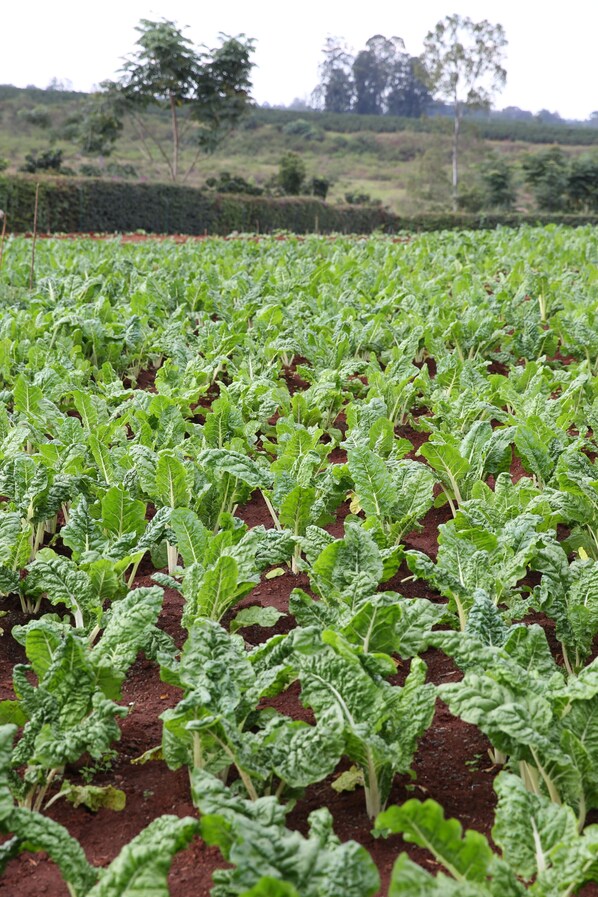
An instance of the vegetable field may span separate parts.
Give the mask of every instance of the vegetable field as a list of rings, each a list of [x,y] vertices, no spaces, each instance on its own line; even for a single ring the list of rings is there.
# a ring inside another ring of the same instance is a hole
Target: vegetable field
[[[0,276],[0,894],[90,897],[374,897],[597,897],[598,881],[598,238],[596,229],[551,227],[397,237],[206,240],[197,243],[46,240],[37,245],[34,270],[28,239],[6,241]]]

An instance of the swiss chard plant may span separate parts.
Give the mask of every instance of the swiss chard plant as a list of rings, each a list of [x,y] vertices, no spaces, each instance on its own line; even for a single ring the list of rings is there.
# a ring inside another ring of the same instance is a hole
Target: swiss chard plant
[[[304,897],[316,897],[325,893],[329,897],[367,897],[376,893],[380,883],[378,871],[366,850],[354,841],[341,843],[333,831],[331,813],[324,807],[310,813],[308,836],[289,830],[285,825],[286,808],[273,797],[263,797],[251,802],[234,794],[221,781],[199,770],[193,774],[192,783],[193,798],[201,813],[200,825],[202,837],[207,844],[218,846],[231,868],[215,871],[212,897],[234,897],[245,894],[258,885],[263,876],[274,880],[273,891],[267,886],[252,892],[258,894],[300,894]],[[288,884],[287,889],[277,891],[275,882]]]
[[[354,763],[365,791],[367,813],[372,819],[385,806],[395,773],[408,772],[420,738],[431,723],[434,711],[436,692],[434,685],[425,682],[427,667],[421,658],[414,659],[404,686],[391,686],[384,677],[396,671],[391,658],[383,654],[364,654],[335,632],[326,629],[316,637],[307,630],[295,639],[292,662],[296,667],[301,685],[301,701],[313,709],[317,720],[324,720],[345,737],[345,755]]]

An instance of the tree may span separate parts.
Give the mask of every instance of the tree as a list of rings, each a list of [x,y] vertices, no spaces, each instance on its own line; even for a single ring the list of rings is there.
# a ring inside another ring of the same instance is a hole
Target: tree
[[[429,86],[439,98],[449,101],[453,107],[452,176],[453,209],[456,210],[458,203],[458,156],[460,127],[464,112],[468,109],[488,107],[493,93],[505,84],[506,72],[502,65],[506,40],[504,30],[500,24],[492,24],[486,20],[476,23],[470,19],[454,14],[443,19],[426,36],[421,61]]]
[[[419,59],[403,54],[392,70],[387,95],[387,114],[413,118],[419,118],[425,114],[432,101],[430,92],[418,73],[420,68]]]
[[[598,212],[598,156],[585,154],[572,160],[568,180],[568,192],[570,205],[577,211],[586,212]]]
[[[319,68],[320,76],[320,82],[313,93],[313,101],[325,111],[345,113],[352,111],[355,91],[353,76],[353,58],[344,42],[339,38],[329,36],[324,47],[324,59]]]
[[[397,37],[386,38],[382,35],[375,35],[366,42],[366,48],[358,53],[353,64],[353,72],[356,92],[355,111],[359,114],[379,115],[385,111],[387,90],[395,67],[399,59],[404,53],[404,44],[401,38]]]
[[[222,46],[207,52],[197,50],[174,22],[165,19],[158,22],[142,19],[136,29],[140,35],[137,44],[138,50],[123,64],[121,78],[115,82],[104,82],[102,88],[114,101],[120,115],[128,114],[133,120],[147,155],[152,159],[151,146],[156,148],[167,166],[172,180],[178,179],[181,148],[187,136],[193,133],[196,155],[186,175],[192,170],[201,151],[211,151],[236,123],[249,104],[251,58],[255,43],[243,35],[233,38],[221,34]],[[168,110],[170,117],[170,153],[166,151],[162,142],[141,114],[152,106]]]
[[[514,207],[516,199],[516,191],[513,181],[513,169],[505,159],[496,155],[489,155],[481,167],[481,178],[484,189],[485,207],[499,209],[503,211],[511,211]]]
[[[84,153],[88,155],[96,155],[109,156],[117,139],[123,128],[122,118],[119,114],[119,109],[108,93],[94,93],[84,105],[81,116],[75,124],[74,137]]]
[[[297,154],[292,152],[288,152],[280,159],[278,178],[280,185],[285,193],[291,195],[297,195],[300,193],[306,177],[306,169],[303,159]]]
[[[525,180],[531,188],[539,209],[546,211],[563,211],[567,205],[567,192],[569,176],[569,167],[567,157],[559,147],[555,146],[541,152],[526,157],[522,164]]]
[[[424,113],[431,100],[428,88],[417,75],[417,60],[411,58],[405,50],[402,39],[395,36],[388,38],[378,34],[369,38],[364,48],[354,58],[341,39],[328,37],[324,52],[324,60],[320,67],[321,80],[313,95],[314,102],[326,111],[365,114],[388,114],[419,118]]]

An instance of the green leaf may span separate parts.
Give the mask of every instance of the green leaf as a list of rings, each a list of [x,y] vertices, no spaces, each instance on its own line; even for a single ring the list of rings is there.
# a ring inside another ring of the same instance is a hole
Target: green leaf
[[[249,891],[244,891],[241,897],[302,897],[293,885],[268,876],[263,876]]]
[[[257,606],[253,606],[240,610],[231,622],[230,627],[230,632],[234,633],[243,628],[256,625],[266,628],[274,627],[280,618],[286,615],[270,606],[266,607]]]
[[[33,594],[46,593],[51,604],[64,604],[73,615],[75,624],[79,629],[87,626],[97,618],[101,608],[88,574],[78,568],[71,560],[55,554],[48,548],[39,552],[35,561],[30,565],[26,583],[28,593]]]
[[[200,453],[197,460],[200,465],[204,465],[218,473],[227,472],[236,479],[244,483],[253,489],[258,488],[262,489],[269,488],[272,483],[271,475],[247,456],[235,451],[219,448],[221,449],[207,449]]]
[[[219,621],[230,605],[234,603],[238,594],[238,566],[234,558],[222,555],[217,560],[214,566],[203,573],[197,587],[190,592],[187,589],[187,576],[183,583],[183,591],[187,600],[183,615],[183,625],[188,627],[191,622],[199,617],[206,617],[214,621]]]
[[[149,654],[151,642],[157,630],[156,625],[163,603],[163,590],[157,586],[136,588],[126,596],[113,604],[108,622],[105,627],[101,638],[91,651],[91,658],[94,664],[99,666],[103,665],[113,670],[123,679],[142,649]]]
[[[118,537],[128,533],[133,533],[137,536],[141,536],[146,526],[145,515],[146,508],[143,502],[130,497],[127,491],[119,486],[112,486],[107,491],[101,501],[102,522],[105,529]]]
[[[383,519],[388,518],[392,512],[397,496],[390,474],[384,461],[377,455],[367,448],[360,446],[348,452],[348,468],[355,485],[355,491],[361,507],[367,515]]]
[[[401,834],[405,841],[426,848],[457,882],[483,882],[489,875],[493,854],[486,837],[470,829],[463,834],[462,826],[457,819],[445,819],[443,808],[433,800],[420,801],[413,799],[408,801],[400,807],[393,806],[376,818],[375,831]]]
[[[215,872],[218,890],[227,897],[242,894],[256,885],[264,875],[291,884],[302,897],[369,897],[378,891],[380,881],[376,867],[365,849],[354,842],[339,843],[332,830],[332,817],[325,807],[310,814],[308,837],[287,829],[284,825],[284,810],[275,798],[269,797],[251,801],[244,800],[231,793],[221,782],[205,773],[195,771],[192,776],[192,794],[201,812],[201,834],[207,844],[219,846],[225,858],[234,868]]]
[[[573,846],[578,837],[576,817],[570,807],[556,805],[547,798],[527,791],[522,780],[517,776],[502,771],[495,782],[495,789],[498,796],[495,825],[492,830],[492,838],[502,850],[506,860],[519,876],[529,881],[552,865],[551,854],[560,844]]]
[[[520,424],[516,429],[514,443],[525,467],[535,475],[541,484],[546,484],[550,478],[554,464],[544,443],[535,431],[528,426]]]
[[[73,559],[78,561],[86,552],[101,552],[106,544],[106,539],[98,522],[91,516],[86,499],[83,496],[71,510],[68,522],[61,528],[60,535],[64,544],[72,550]]]
[[[287,495],[281,504],[279,518],[284,527],[288,527],[296,537],[305,534],[307,526],[312,520],[313,507],[316,496],[316,491],[314,487],[308,487],[297,485]]]
[[[99,439],[95,433],[91,432],[88,437],[88,443],[94,459],[102,477],[105,483],[109,485],[114,483],[116,478],[115,468],[108,445]]]
[[[316,591],[326,601],[331,603],[339,597],[346,601],[351,606],[356,605],[359,599],[374,594],[383,576],[383,563],[380,551],[371,534],[361,526],[354,524],[345,524],[345,537],[341,540],[337,540],[325,547],[313,565],[310,578]]]
[[[194,563],[203,563],[206,550],[210,536],[209,532],[194,512],[186,508],[176,508],[170,515],[169,525],[174,533],[178,550],[186,568]]]
[[[461,453],[456,439],[442,434],[435,434],[431,439],[420,447],[419,452],[437,472],[447,493],[461,505],[463,498],[462,491],[464,480],[470,470],[470,463]]]
[[[393,536],[396,541],[415,528],[418,522],[432,507],[434,500],[433,489],[437,479],[427,465],[414,461],[406,460],[398,463],[393,474],[393,480],[397,498],[396,504],[393,510]]]
[[[156,489],[155,493],[161,505],[173,508],[187,508],[192,500],[185,468],[180,459],[172,453],[164,451],[159,453],[156,468]]]

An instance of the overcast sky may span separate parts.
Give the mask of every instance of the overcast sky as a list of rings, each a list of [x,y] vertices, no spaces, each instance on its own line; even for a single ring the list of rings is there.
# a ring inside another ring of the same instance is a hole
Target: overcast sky
[[[5,0],[1,14],[0,83],[46,87],[52,78],[72,82],[73,89],[87,91],[104,79],[114,77],[123,57],[132,51],[137,35],[134,29],[140,18],[166,18],[190,27],[186,33],[197,44],[217,45],[219,31],[231,35],[243,33],[256,39],[253,98],[259,103],[288,104],[295,98],[308,98],[317,82],[324,41],[329,34],[342,37],[357,51],[372,34],[399,35],[412,55],[420,54],[425,33],[450,12],[503,25],[509,43],[506,60],[507,86],[495,99],[494,107],[516,106],[536,112],[544,108],[558,112],[565,118],[586,119],[598,106],[598,3],[594,0],[528,2],[521,0],[460,0],[454,3],[431,0],[401,3],[384,0],[318,0],[288,3],[272,0],[225,0],[212,4],[186,0],[101,0],[95,3],[84,0]]]

